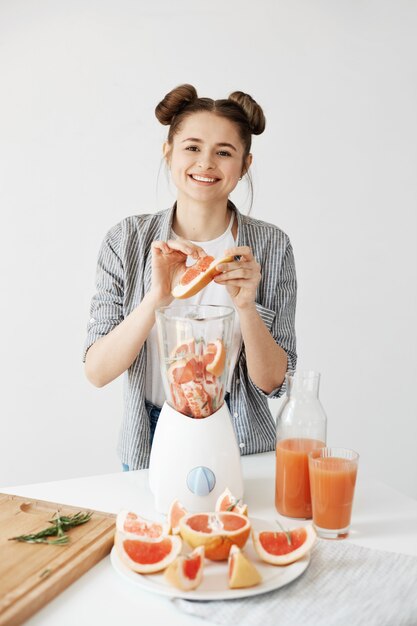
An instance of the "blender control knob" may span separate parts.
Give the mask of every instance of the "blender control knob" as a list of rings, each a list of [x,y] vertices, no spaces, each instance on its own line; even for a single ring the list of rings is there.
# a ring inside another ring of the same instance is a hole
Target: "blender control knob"
[[[216,482],[215,474],[208,468],[203,466],[199,466],[191,469],[187,476],[187,486],[193,494],[200,496],[206,496],[213,490]]]

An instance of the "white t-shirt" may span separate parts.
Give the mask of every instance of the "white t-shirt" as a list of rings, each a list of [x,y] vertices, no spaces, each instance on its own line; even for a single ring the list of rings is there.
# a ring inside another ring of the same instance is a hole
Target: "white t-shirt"
[[[155,323],[147,339],[147,358],[146,375],[145,396],[147,400],[158,406],[162,406],[165,400],[165,396],[162,381],[157,341],[157,330]],[[211,281],[206,287],[195,295],[183,302],[188,305],[211,304],[234,307],[233,302],[227,291],[226,287]],[[214,240],[203,242],[192,242],[204,249],[207,254],[215,258],[221,257],[227,249],[235,246],[236,242],[233,237],[232,230],[235,214],[232,210],[232,216],[226,231]],[[232,343],[230,376],[225,389],[230,390],[230,380],[237,360],[241,339],[241,333],[238,315],[235,312]],[[192,265],[196,260],[188,256],[186,266]],[[171,232],[172,238],[176,238],[175,232]],[[178,301],[174,301],[170,306],[177,305]]]

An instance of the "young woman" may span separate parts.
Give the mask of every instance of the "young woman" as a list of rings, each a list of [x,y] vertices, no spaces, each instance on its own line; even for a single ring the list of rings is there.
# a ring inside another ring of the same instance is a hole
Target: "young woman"
[[[222,273],[207,287],[185,303],[218,304],[233,306],[235,310],[233,373],[229,382],[227,398],[241,452],[247,454],[273,450],[275,443],[275,427],[266,398],[281,396],[285,373],[296,365],[295,332],[296,278],[292,248],[287,235],[274,225],[241,214],[228,197],[243,176],[248,176],[252,158],[250,151],[252,134],[263,133],[265,120],[261,107],[247,94],[235,92],[226,99],[199,98],[192,85],[182,85],[172,90],[156,107],[156,118],[170,128],[162,150],[177,191],[177,199],[173,207],[163,211],[126,218],[109,231],[98,254],[97,291],[92,301],[85,351],[86,376],[95,386],[102,387],[124,373],[124,413],[118,449],[125,470],[148,467],[152,437],[164,396],[158,358],[155,328],[155,310],[172,302],[171,290],[188,265],[207,253],[216,258],[227,255],[237,259],[220,267]]]

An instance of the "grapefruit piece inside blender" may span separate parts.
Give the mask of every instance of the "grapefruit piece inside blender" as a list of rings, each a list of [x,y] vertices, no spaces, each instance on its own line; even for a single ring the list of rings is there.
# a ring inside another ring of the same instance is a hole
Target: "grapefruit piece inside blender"
[[[190,409],[188,403],[181,385],[177,383],[171,383],[170,386],[171,396],[171,400],[174,407],[178,411],[183,414],[190,415]]]
[[[195,342],[194,338],[190,338],[185,340],[181,342],[176,346],[173,349],[170,354],[170,358],[177,359],[189,354],[195,354],[196,348]]]
[[[204,544],[206,557],[211,560],[227,560],[232,545],[236,545],[241,548],[245,545],[250,533],[251,524],[247,517],[235,513],[223,512],[207,513],[189,514],[182,518],[180,522],[180,533],[183,539],[193,548]]]
[[[181,385],[183,391],[192,417],[197,418],[202,418],[210,416],[212,413],[212,402],[210,397],[204,388],[202,384],[194,381],[191,381]]]
[[[158,572],[166,568],[169,564],[173,562],[180,552],[182,545],[181,539],[177,536],[168,535],[158,540],[148,540],[144,538],[136,538],[131,535],[126,535],[118,531],[115,537],[115,544],[117,552],[122,560],[129,568],[138,573],[147,574]]]
[[[315,543],[317,535],[312,525],[297,528],[284,532],[261,531],[257,532],[253,531],[253,543],[259,557],[266,562],[275,565],[287,565],[298,560],[307,554]]]
[[[217,268],[218,264],[232,262],[235,257],[231,256],[218,258],[217,259],[208,255],[199,259],[192,265],[188,267],[182,276],[179,282],[174,288],[171,293],[175,298],[182,299],[188,298],[196,294],[202,289],[217,275],[221,273]]]
[[[197,370],[198,366],[197,360],[194,355],[188,355],[183,358],[177,360],[169,366],[167,374],[170,383],[175,383],[180,384],[187,383],[193,381],[196,377]]]
[[[221,339],[218,339],[213,343],[208,344],[205,354],[202,358],[206,360],[206,370],[211,374],[218,377],[221,376],[224,370],[226,359],[226,352],[224,344]]]

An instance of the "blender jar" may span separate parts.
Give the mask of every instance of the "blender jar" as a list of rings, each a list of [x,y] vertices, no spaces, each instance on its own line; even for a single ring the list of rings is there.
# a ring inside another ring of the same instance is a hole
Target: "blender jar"
[[[177,411],[192,418],[205,418],[217,411],[222,406],[230,371],[234,311],[232,307],[212,305],[190,305],[176,304],[156,310],[159,355],[163,385],[168,404]]]

